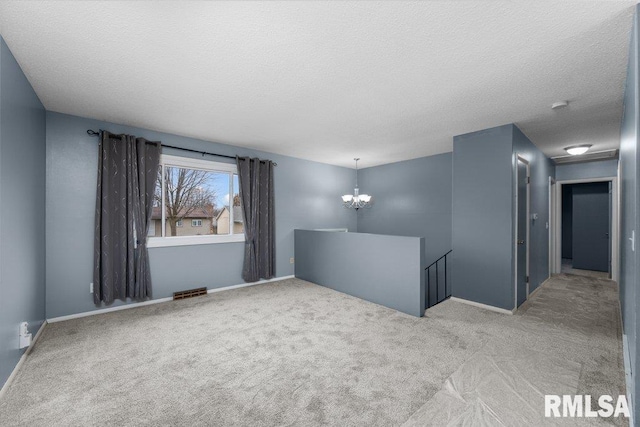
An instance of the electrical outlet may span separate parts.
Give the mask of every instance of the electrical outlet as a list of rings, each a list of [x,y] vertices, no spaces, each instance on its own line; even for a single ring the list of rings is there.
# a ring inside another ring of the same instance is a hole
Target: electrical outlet
[[[294,264],[294,260],[295,261],[293,257],[291,257],[290,260],[290,264]]]
[[[90,283],[90,293],[93,293],[94,291],[94,284],[92,283]]]
[[[19,326],[19,349],[21,349],[29,347],[31,343],[32,338],[32,334],[28,332],[28,323],[26,322],[22,322]]]

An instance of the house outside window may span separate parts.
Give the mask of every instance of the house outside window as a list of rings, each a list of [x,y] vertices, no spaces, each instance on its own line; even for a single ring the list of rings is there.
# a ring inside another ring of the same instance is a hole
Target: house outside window
[[[156,220],[151,220],[150,223],[148,230],[147,236],[150,237],[154,237],[156,232]]]
[[[239,185],[236,165],[205,160],[166,155],[161,155],[155,198],[150,226],[155,227],[149,234],[148,247],[188,245],[245,241],[243,219],[239,194]]]

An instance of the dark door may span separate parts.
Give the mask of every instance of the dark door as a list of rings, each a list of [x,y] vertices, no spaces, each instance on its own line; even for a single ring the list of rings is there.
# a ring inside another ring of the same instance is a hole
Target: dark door
[[[517,229],[516,254],[517,258],[516,263],[516,270],[517,306],[519,306],[527,299],[527,227],[528,223],[527,212],[528,188],[528,165],[524,162],[518,159],[517,174]]]
[[[609,272],[610,232],[610,215],[609,182],[597,182],[597,183],[575,184],[573,188],[573,230],[572,234],[573,244],[572,252],[573,256],[573,268]]]

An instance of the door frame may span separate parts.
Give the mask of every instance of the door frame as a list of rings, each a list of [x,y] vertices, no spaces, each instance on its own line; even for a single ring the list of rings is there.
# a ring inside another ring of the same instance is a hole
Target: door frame
[[[516,153],[515,181],[514,214],[514,239],[513,243],[514,247],[514,309],[518,309],[518,258],[517,254],[518,250],[517,246],[518,236],[518,204],[520,195],[518,189],[518,162],[523,162],[526,166],[527,175],[526,196],[526,235],[525,239],[526,253],[526,267],[525,275],[530,277],[530,197],[531,193],[530,188],[531,184],[530,173],[530,163],[527,159]],[[530,293],[530,281],[527,279],[525,294],[526,294],[525,301],[528,300]]]
[[[619,282],[619,219],[620,208],[619,189],[618,185],[619,181],[616,176],[609,176],[609,177],[562,180],[556,181],[554,199],[555,197],[555,211],[554,220],[551,225],[552,235],[554,236],[553,249],[554,247],[552,269],[552,274],[557,274],[561,273],[562,259],[561,247],[562,243],[562,186],[568,184],[573,184],[603,182],[611,182],[612,200],[611,225],[611,236],[610,240],[611,250],[611,280]]]
[[[549,219],[547,224],[548,234],[548,241],[549,247],[548,252],[549,256],[548,261],[548,277],[552,276],[554,269],[554,262],[557,249],[554,233],[554,228],[557,221],[556,215],[557,211],[556,207],[557,201],[555,195],[557,184],[555,178],[550,176],[549,178],[548,199],[548,205],[549,209],[548,216]]]

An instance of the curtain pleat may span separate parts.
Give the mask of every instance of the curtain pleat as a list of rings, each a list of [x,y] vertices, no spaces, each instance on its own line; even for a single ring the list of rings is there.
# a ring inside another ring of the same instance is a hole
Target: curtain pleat
[[[115,135],[102,131],[99,149],[94,248],[94,301],[97,305],[103,302],[110,304],[116,299],[124,300],[128,298],[143,299],[151,296],[151,282],[146,242],[152,207],[160,153],[160,143],[148,144],[146,140],[128,135]]]
[[[246,240],[245,241],[244,263],[242,277],[247,282],[254,282],[262,279],[269,279],[275,277],[275,229],[273,175],[273,163],[269,161],[262,161],[256,158],[242,157],[237,157],[238,174]]]

